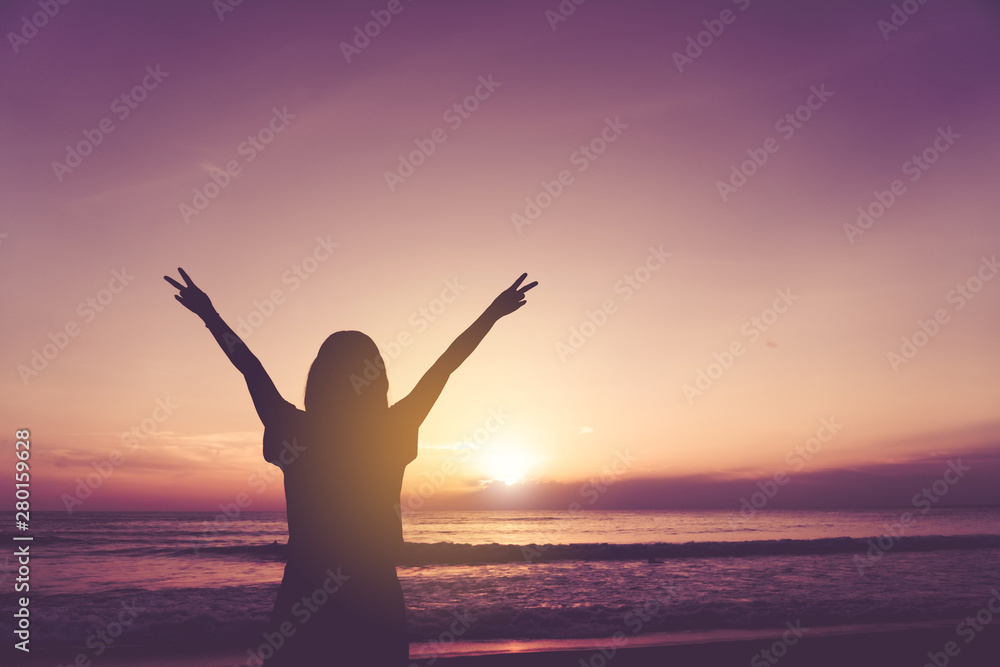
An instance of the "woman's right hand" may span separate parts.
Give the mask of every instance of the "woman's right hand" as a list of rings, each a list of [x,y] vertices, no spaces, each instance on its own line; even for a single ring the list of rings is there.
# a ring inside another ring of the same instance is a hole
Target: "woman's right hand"
[[[175,295],[175,299],[188,309],[200,317],[204,320],[211,316],[217,314],[208,296],[199,288],[194,283],[182,268],[177,268],[186,285],[182,285],[168,276],[163,276],[166,281],[179,290],[179,294]]]
[[[526,304],[525,293],[529,290],[538,285],[537,280],[523,287],[519,287],[526,278],[528,273],[523,273],[512,285],[497,296],[488,309],[498,318],[512,313],[521,307]]]

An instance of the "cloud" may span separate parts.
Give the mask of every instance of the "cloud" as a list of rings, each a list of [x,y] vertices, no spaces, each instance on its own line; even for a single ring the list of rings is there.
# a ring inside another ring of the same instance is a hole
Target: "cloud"
[[[744,499],[761,490],[761,484],[777,491],[765,507],[773,509],[868,508],[910,506],[914,497],[941,479],[954,463],[969,468],[934,506],[1000,505],[1000,443],[972,449],[897,463],[862,464],[858,466],[798,472],[786,469],[787,482],[777,487],[771,476],[705,474],[671,477],[580,480],[575,483],[532,481],[512,485],[490,484],[477,491],[434,497],[427,504],[428,509],[495,510],[563,510],[578,502],[583,509],[726,509],[737,511]]]

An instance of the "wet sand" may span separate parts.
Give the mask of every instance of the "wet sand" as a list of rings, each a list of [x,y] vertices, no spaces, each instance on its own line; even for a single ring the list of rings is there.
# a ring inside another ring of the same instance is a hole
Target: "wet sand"
[[[912,628],[888,631],[857,632],[852,634],[807,634],[792,645],[784,644],[779,637],[683,643],[648,646],[625,645],[614,649],[608,639],[604,649],[574,650],[530,650],[438,658],[433,664],[437,667],[571,667],[612,665],[616,667],[705,665],[715,667],[780,665],[784,667],[878,667],[913,666],[996,667],[1000,662],[1000,622],[999,618],[976,635],[971,642],[956,634],[954,626],[931,628]],[[246,651],[187,652],[180,650],[169,655],[155,656],[139,648],[123,648],[109,651],[91,662],[102,666],[165,667],[242,667],[248,664]],[[15,657],[14,664],[54,667],[72,665],[75,651],[47,651]],[[426,645],[413,645],[411,664],[427,665],[431,656]]]

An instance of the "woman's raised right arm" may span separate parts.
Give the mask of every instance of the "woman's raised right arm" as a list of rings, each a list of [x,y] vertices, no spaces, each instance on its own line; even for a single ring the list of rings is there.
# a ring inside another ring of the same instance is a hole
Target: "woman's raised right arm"
[[[424,375],[409,395],[399,401],[399,410],[407,414],[412,423],[421,424],[436,401],[450,376],[472,353],[499,319],[514,312],[524,306],[526,302],[525,293],[537,285],[537,280],[521,287],[527,276],[525,272],[509,287],[499,294],[478,319],[454,341]]]

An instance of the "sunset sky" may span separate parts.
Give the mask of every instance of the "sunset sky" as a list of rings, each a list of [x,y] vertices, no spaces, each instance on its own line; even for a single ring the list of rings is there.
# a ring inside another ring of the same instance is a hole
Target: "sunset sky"
[[[1000,503],[1000,190],[996,187],[1000,149],[1000,10],[988,1],[927,2],[895,26],[891,2],[808,3],[788,1],[585,2],[563,17],[558,2],[247,2],[71,3],[45,18],[37,1],[4,4],[0,161],[3,371],[0,382],[4,450],[12,453],[15,428],[31,428],[35,508],[63,510],[67,494],[79,494],[74,509],[213,509],[246,492],[260,510],[283,508],[280,476],[261,457],[262,432],[244,383],[198,319],[175,302],[163,276],[183,266],[246,340],[287,400],[301,407],[306,371],[327,334],[353,328],[371,335],[388,361],[392,402],[404,397],[438,356],[521,271],[540,283],[522,310],[500,322],[447,386],[420,432],[420,456],[408,467],[402,498],[423,497],[422,508],[553,506],[590,497],[580,485],[605,477],[593,507],[732,507],[782,470],[791,480],[774,505],[904,505],[958,459],[972,468],[945,503]],[[76,489],[97,467],[111,472],[85,499]]]

